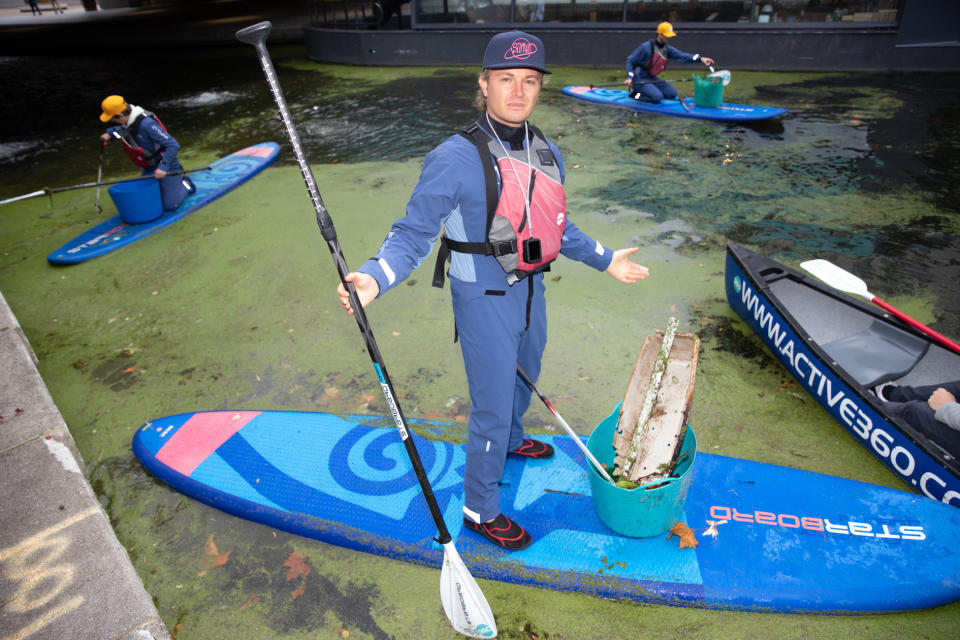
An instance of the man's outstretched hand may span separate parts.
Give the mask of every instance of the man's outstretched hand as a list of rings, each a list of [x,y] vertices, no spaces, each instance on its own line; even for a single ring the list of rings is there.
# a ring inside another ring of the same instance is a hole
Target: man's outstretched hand
[[[643,280],[649,276],[649,270],[645,267],[634,262],[629,259],[630,255],[638,251],[639,247],[633,247],[615,251],[611,262],[605,271],[610,275],[620,281],[627,284],[631,284],[639,280]]]

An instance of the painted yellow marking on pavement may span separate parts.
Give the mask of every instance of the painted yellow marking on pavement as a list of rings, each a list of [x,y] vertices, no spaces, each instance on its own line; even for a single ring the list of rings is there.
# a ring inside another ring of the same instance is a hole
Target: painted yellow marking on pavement
[[[77,568],[71,563],[58,560],[67,552],[71,541],[69,537],[58,535],[65,529],[97,513],[97,507],[91,507],[8,548],[0,551],[0,576],[14,583],[15,589],[4,608],[5,617],[16,614],[33,617],[27,625],[10,635],[6,636],[4,640],[24,640],[63,615],[79,607],[84,601],[83,596],[77,595],[63,601]],[[39,611],[46,606],[46,611]]]

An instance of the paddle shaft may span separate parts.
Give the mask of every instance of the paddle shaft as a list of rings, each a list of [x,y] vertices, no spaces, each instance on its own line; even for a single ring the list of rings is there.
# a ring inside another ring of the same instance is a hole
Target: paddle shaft
[[[686,82],[693,81],[694,78],[682,78],[680,79],[662,79],[650,80],[633,83],[634,85],[647,84],[651,84],[661,82],[675,83],[678,82]],[[625,82],[596,85],[590,84],[591,89],[595,88],[614,87],[626,86]]]
[[[673,83],[678,82],[689,82],[695,80],[695,78],[667,79],[655,78],[653,79],[631,83],[635,85],[649,84],[663,82]],[[715,72],[712,66],[710,67],[711,73],[707,78],[720,78],[724,85],[728,84],[730,80],[730,72],[725,70]],[[590,85],[590,89],[597,88],[619,86],[625,86],[625,82],[614,84]]]
[[[960,345],[954,342],[877,297],[870,292],[865,282],[857,276],[825,259],[815,259],[800,263],[802,268],[835,289],[861,297],[879,306],[894,316],[911,326],[932,337],[946,347],[960,354]]]
[[[133,182],[150,179],[156,179],[151,175],[147,175],[134,178],[123,179],[101,182],[99,181],[49,189],[45,189],[44,192],[51,193],[55,193],[84,188],[105,186],[117,184]],[[192,172],[211,170],[209,166],[172,172],[168,172],[166,176],[184,175]]]
[[[295,155],[301,174],[314,207],[319,228],[328,245],[342,283],[348,291],[355,318],[362,334],[396,427],[399,432],[439,533],[438,543],[443,544],[450,542],[452,538],[447,528],[402,412],[381,354],[354,286],[344,280],[349,271],[339,243],[333,221],[324,205],[313,174],[304,154],[301,143],[265,43],[266,38],[272,26],[270,22],[262,22],[238,31],[236,37],[241,41],[254,46]]]
[[[882,300],[874,296],[871,301],[901,320],[932,337],[938,341],[943,345],[960,354],[960,345],[916,320]]]
[[[601,476],[611,484],[615,485],[615,482],[608,472],[583,443],[578,436],[562,417],[549,401],[541,392],[519,363],[517,369],[518,373],[531,390],[537,395],[552,414],[573,439]]]
[[[106,186],[117,184],[133,182],[155,178],[149,175],[135,178],[120,179],[102,182],[98,181],[56,188],[47,188],[19,196],[3,200],[0,200],[0,205],[15,201],[43,195],[49,195],[55,193],[84,188]],[[167,173],[167,176],[182,175],[199,171],[206,171],[212,168],[207,166],[205,167]]]
[[[100,190],[102,175],[103,161],[104,151],[107,144],[101,140],[99,152],[97,182],[98,184],[96,192],[95,207],[96,213],[102,212],[99,202],[100,202]]]

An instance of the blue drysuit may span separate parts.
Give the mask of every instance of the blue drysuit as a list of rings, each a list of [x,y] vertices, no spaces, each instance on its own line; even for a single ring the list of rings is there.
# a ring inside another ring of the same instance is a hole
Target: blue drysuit
[[[663,98],[674,99],[678,98],[678,92],[669,82],[657,80],[656,76],[650,75],[647,70],[653,55],[654,40],[643,43],[638,47],[627,57],[626,64],[627,75],[633,78],[632,92],[639,92],[642,98],[650,102],[659,103]],[[668,60],[684,63],[697,62],[700,58],[699,54],[691,54],[683,52],[668,44],[658,48]]]
[[[168,173],[184,171],[177,157],[180,147],[176,139],[163,129],[153,117],[143,116],[139,121],[139,125],[133,128],[132,137],[136,144],[151,153],[156,164],[151,168],[143,168],[142,175],[152,175],[155,169],[160,169]],[[159,182],[163,208],[166,212],[178,208],[189,193],[189,183],[182,174],[163,177]],[[124,134],[128,128],[121,126],[107,128],[107,133],[112,137]]]
[[[531,392],[516,373],[518,362],[534,381],[539,375],[547,328],[543,273],[529,276],[511,286],[506,283],[506,274],[495,257],[451,251],[450,281],[454,316],[462,350],[471,400],[464,485],[466,516],[479,523],[500,515],[499,488],[507,453],[520,447],[523,434],[522,417],[529,405]],[[381,295],[407,278],[432,251],[442,227],[449,239],[466,242],[485,242],[487,208],[483,168],[476,146],[461,135],[454,135],[427,154],[419,180],[406,207],[406,215],[395,222],[375,256],[358,270],[377,279]],[[609,266],[614,253],[580,231],[568,216],[561,244],[561,254],[602,271]],[[562,157],[551,141],[551,148],[563,174]]]

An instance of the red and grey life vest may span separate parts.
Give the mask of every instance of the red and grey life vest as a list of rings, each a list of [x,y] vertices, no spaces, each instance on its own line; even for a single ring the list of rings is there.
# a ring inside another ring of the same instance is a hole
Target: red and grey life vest
[[[114,134],[122,143],[123,148],[132,162],[138,167],[152,169],[159,165],[162,158],[157,146],[151,152],[141,147],[135,139],[136,132],[145,118],[153,118],[163,130],[167,131],[164,125],[155,114],[142,110],[123,128],[123,134],[116,130]]]
[[[433,286],[442,287],[444,279],[443,269],[451,250],[465,253],[495,256],[506,273],[507,283],[512,284],[529,275],[546,270],[559,255],[567,211],[559,164],[542,133],[535,127],[527,125],[534,136],[527,143],[530,150],[508,150],[495,138],[491,138],[476,123],[460,134],[473,142],[479,152],[484,170],[487,210],[485,242],[462,242],[443,236],[434,274]],[[532,242],[537,245],[537,251],[524,251],[525,243],[529,249]],[[529,217],[524,203],[529,197]]]
[[[667,66],[668,60],[662,51],[658,48],[656,40],[651,40],[651,57],[646,67],[646,71],[650,76],[654,77],[660,74]],[[664,46],[663,51],[666,50]]]

